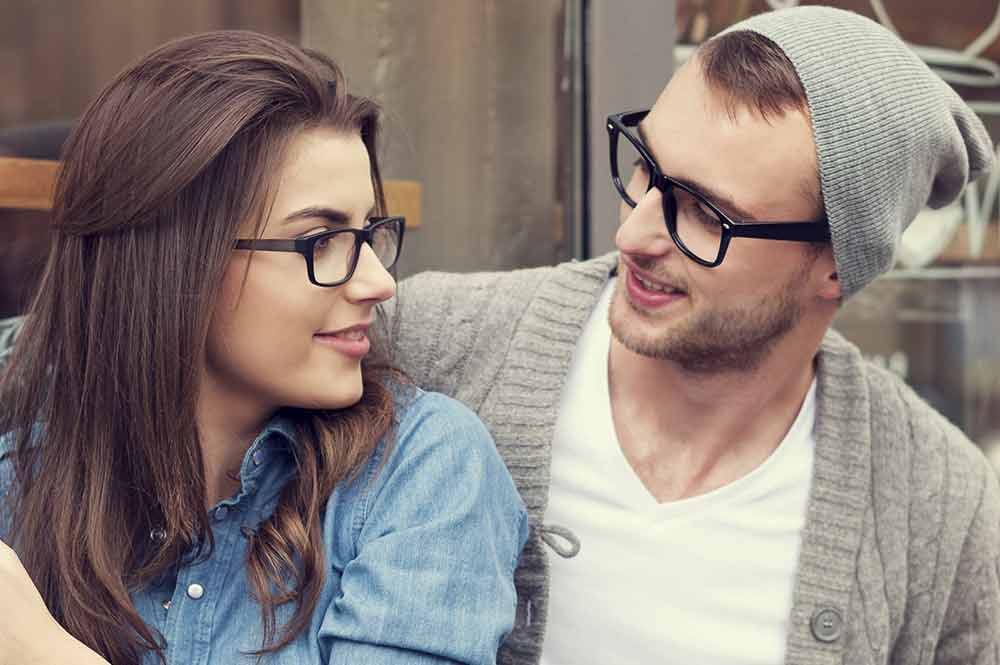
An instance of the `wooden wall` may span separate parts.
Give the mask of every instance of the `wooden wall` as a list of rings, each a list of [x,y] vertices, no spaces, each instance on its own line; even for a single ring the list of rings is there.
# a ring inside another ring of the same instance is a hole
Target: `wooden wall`
[[[299,0],[0,0],[0,132],[45,122],[71,120],[80,114],[92,98],[122,69],[158,45],[178,36],[215,29],[230,28],[251,29],[299,41]],[[39,276],[49,244],[46,212],[0,210],[0,318],[22,311]],[[0,144],[0,155],[14,152]]]
[[[156,46],[175,37],[219,28],[245,28],[275,34],[298,42],[299,26],[299,1],[294,0],[0,0],[0,129],[16,125],[75,117],[107,82],[124,67]]]
[[[552,263],[570,256],[558,181],[559,161],[572,155],[571,145],[559,150],[560,123],[572,121],[566,109],[559,106],[564,1],[550,0],[302,0],[304,45],[327,53],[342,65],[354,90],[377,99],[385,107],[383,165],[386,176],[419,180],[424,186],[423,228],[407,240],[400,264],[400,274],[431,268],[465,271],[502,269]]]

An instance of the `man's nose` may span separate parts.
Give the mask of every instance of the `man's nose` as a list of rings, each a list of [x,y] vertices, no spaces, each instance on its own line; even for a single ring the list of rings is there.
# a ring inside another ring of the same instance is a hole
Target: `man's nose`
[[[620,212],[621,223],[616,234],[616,245],[622,253],[661,256],[675,247],[665,223],[662,199],[663,195],[655,186],[644,194],[633,209],[622,202]]]

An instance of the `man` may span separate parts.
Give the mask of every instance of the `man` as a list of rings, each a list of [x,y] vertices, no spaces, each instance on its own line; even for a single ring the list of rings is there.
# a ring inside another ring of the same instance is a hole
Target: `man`
[[[839,304],[891,266],[899,234],[925,204],[943,206],[991,164],[992,148],[982,125],[958,97],[886,30],[857,14],[811,6],[754,17],[708,43],[677,73],[649,111],[609,117],[612,169],[622,201],[616,255],[549,268],[476,275],[422,274],[404,282],[385,316],[397,363],[422,386],[456,395],[487,422],[529,508],[535,529],[518,568],[518,624],[501,652],[501,662],[576,665],[591,663],[998,663],[1000,498],[995,476],[969,440],[896,378],[864,361],[857,348],[829,329]]]

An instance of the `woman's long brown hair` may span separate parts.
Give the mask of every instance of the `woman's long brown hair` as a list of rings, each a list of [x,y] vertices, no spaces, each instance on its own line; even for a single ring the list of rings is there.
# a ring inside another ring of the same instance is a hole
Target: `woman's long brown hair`
[[[385,208],[375,150],[379,110],[372,101],[347,94],[343,74],[328,57],[250,32],[222,31],[181,39],[161,47],[117,77],[90,106],[67,143],[53,210],[55,238],[43,277],[11,359],[0,380],[0,431],[12,435],[15,482],[9,497],[13,544],[55,618],[72,634],[116,665],[134,665],[150,649],[163,658],[162,638],[142,621],[129,595],[177,564],[189,552],[211,553],[212,539],[206,512],[206,490],[195,414],[199,371],[212,312],[239,227],[249,219],[261,229],[275,187],[274,176],[290,138],[303,129],[321,126],[360,134],[368,149],[378,205]],[[265,628],[261,654],[284,647],[308,625],[324,580],[320,511],[335,485],[360,467],[392,424],[393,406],[382,372],[366,364],[364,397],[358,405],[339,412],[292,411],[300,430],[296,452],[298,473],[285,487],[273,516],[251,537],[246,571],[261,607]],[[278,631],[275,608],[286,602],[296,602],[295,615]],[[151,540],[152,529],[163,529],[165,539]]]

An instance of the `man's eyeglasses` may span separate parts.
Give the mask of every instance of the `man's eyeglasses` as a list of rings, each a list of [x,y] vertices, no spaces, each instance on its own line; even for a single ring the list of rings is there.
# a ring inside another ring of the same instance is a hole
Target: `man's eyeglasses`
[[[616,114],[608,117],[607,126],[609,137],[611,175],[615,187],[627,205],[634,208],[639,200],[655,186],[661,192],[664,218],[669,233],[675,244],[687,256],[705,267],[716,267],[722,263],[731,239],[735,237],[811,242],[830,241],[829,225],[824,220],[802,221],[744,221],[732,219],[704,196],[689,186],[662,174],[648,150],[632,132],[650,111],[646,110]]]
[[[394,266],[400,253],[405,227],[404,217],[372,217],[363,229],[345,228],[326,231],[295,239],[238,239],[235,244],[235,249],[267,251],[297,252],[305,258],[310,282],[318,286],[331,287],[342,285],[352,277],[356,269],[363,244],[368,244],[387,271]]]

